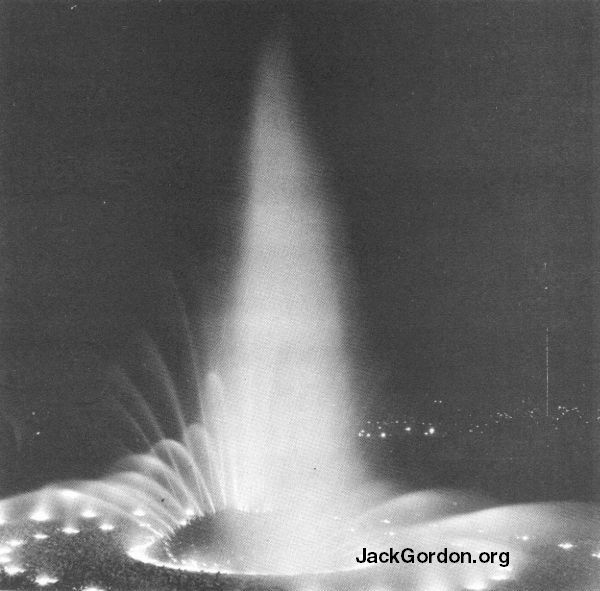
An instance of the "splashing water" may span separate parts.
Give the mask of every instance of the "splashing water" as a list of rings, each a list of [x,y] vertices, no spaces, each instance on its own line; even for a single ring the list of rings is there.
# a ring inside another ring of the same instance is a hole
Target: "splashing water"
[[[334,231],[318,169],[319,163],[304,132],[302,114],[293,101],[294,89],[286,50],[281,44],[269,51],[261,64],[248,152],[248,199],[241,260],[221,349],[212,361],[215,371],[196,383],[199,406],[197,421],[183,427],[180,439],[163,438],[146,453],[125,457],[105,479],[57,484],[0,502],[0,516],[4,521],[58,522],[66,535],[77,535],[83,521],[93,521],[106,533],[119,524],[129,555],[139,560],[173,568],[301,575],[300,588],[319,588],[335,571],[346,588],[351,575],[356,588],[398,586],[421,590],[482,589],[515,576],[528,561],[530,538],[543,539],[545,544],[562,544],[576,533],[592,539],[599,520],[586,507],[544,505],[489,508],[467,496],[444,492],[421,492],[392,497],[382,487],[371,484],[359,464],[351,435],[353,386],[344,332],[341,295],[347,281],[330,239]],[[511,552],[510,567],[482,563],[462,565],[408,565],[359,569],[355,558],[366,548],[384,552],[391,547],[428,551]],[[159,423],[139,394],[131,387],[133,402],[154,428]],[[183,421],[173,382],[167,379],[168,398],[179,421]],[[165,365],[157,358],[161,375]]]

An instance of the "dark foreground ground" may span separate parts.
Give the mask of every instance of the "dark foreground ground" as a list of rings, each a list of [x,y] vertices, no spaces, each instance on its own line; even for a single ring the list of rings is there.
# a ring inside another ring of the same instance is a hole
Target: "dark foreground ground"
[[[24,526],[3,526],[0,530],[0,558],[2,565],[0,572],[0,589],[7,590],[96,591],[134,591],[138,590],[171,591],[179,590],[242,591],[284,590],[309,591],[316,589],[338,591],[395,589],[399,591],[459,591],[470,589],[497,591],[600,591],[600,540],[574,539],[568,548],[546,545],[541,541],[535,541],[528,547],[529,565],[517,580],[491,581],[470,584],[457,583],[458,579],[449,570],[447,579],[436,574],[437,583],[433,589],[425,585],[429,567],[421,565],[417,569],[404,566],[385,570],[366,570],[333,574],[290,577],[238,576],[209,573],[189,573],[141,563],[127,557],[118,540],[118,532],[104,532],[90,524],[74,535],[65,533],[49,522],[43,525],[30,523]]]

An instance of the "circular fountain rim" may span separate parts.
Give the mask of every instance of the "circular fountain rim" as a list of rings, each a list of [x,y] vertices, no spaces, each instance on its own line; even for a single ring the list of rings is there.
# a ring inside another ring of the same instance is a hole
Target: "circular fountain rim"
[[[201,568],[193,567],[183,564],[159,560],[147,555],[146,551],[148,550],[163,538],[157,537],[151,541],[145,544],[140,544],[127,550],[127,555],[132,559],[139,562],[173,570],[195,573],[221,574],[242,577],[259,577],[282,578],[290,579],[307,576],[326,576],[374,569],[374,565],[360,565],[349,567],[327,570],[310,570],[298,572],[274,572],[248,571],[217,567],[205,567]]]

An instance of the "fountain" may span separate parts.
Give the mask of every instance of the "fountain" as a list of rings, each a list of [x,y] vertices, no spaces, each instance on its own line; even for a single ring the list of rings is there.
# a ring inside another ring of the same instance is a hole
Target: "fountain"
[[[574,539],[599,553],[598,510],[580,505],[543,505],[496,507],[471,496],[445,491],[425,491],[399,495],[372,481],[357,460],[351,433],[354,384],[344,331],[343,292],[350,283],[333,245],[334,223],[318,169],[319,161],[310,145],[301,112],[294,100],[294,82],[285,45],[277,41],[266,52],[259,71],[248,151],[248,197],[241,258],[220,347],[211,361],[212,374],[200,377],[193,346],[190,351],[197,402],[196,420],[186,421],[174,385],[157,353],[150,353],[164,378],[164,396],[180,426],[181,437],[165,438],[143,394],[130,383],[123,387],[126,397],[114,414],[132,417],[130,426],[153,443],[148,452],[125,457],[107,477],[92,481],[62,482],[0,502],[0,518],[8,524],[26,523],[22,534],[41,543],[49,535],[38,530],[46,523],[57,524],[64,536],[77,536],[85,524],[93,523],[101,532],[115,531],[130,557],[156,566],[189,571],[213,571],[276,576],[294,590],[328,588],[441,590],[490,588],[516,578],[534,563],[535,547],[552,546],[557,557],[572,550]],[[357,563],[364,548],[380,552],[392,549],[414,548],[414,559],[399,565]],[[444,552],[455,557],[466,551],[479,558],[471,564],[423,563],[423,552]],[[1,537],[0,555],[11,568],[10,557],[25,540]],[[39,573],[39,585],[54,581],[52,573]],[[491,560],[491,552],[511,558],[506,564]]]

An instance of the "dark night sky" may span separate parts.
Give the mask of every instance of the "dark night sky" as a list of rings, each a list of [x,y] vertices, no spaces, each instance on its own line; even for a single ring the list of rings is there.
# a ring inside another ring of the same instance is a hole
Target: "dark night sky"
[[[49,474],[65,474],[111,455],[90,440],[111,436],[110,423],[93,404],[106,393],[108,368],[135,359],[139,334],[151,335],[175,369],[180,340],[172,326],[180,304],[201,323],[201,341],[209,348],[239,247],[239,221],[243,197],[244,143],[247,139],[252,82],[260,48],[285,16],[308,127],[322,154],[337,208],[343,217],[355,278],[352,331],[362,411],[377,414],[417,407],[440,396],[452,406],[477,406],[502,410],[523,398],[539,401],[544,389],[544,327],[548,318],[552,333],[551,380],[557,403],[589,404],[591,384],[592,146],[592,3],[576,2],[394,2],[278,4],[218,2],[6,2],[2,4],[4,103],[7,124],[3,145],[2,365],[6,424],[15,427],[22,447],[40,424],[51,445],[33,454]],[[544,302],[543,262],[548,262],[549,297]],[[5,449],[14,449],[7,426]]]

